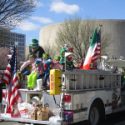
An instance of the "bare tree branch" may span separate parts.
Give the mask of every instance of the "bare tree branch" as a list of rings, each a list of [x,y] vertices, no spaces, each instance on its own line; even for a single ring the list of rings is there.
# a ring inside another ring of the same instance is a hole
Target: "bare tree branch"
[[[36,5],[35,6],[34,1],[37,1],[35,0],[0,0],[0,26],[13,27],[15,26],[21,21],[25,18],[30,15],[31,12],[33,12],[33,8],[34,9]]]
[[[59,29],[57,33],[57,35],[56,42],[58,46],[64,46],[62,45],[67,44],[73,47],[74,49],[75,60],[78,61],[78,60],[83,59],[87,52],[89,45],[90,38],[94,30],[97,25],[96,26],[95,22],[89,21],[85,21],[83,22],[80,18],[76,18],[74,19],[70,19],[65,21]],[[106,37],[107,36],[103,34],[102,37],[102,53],[106,52],[104,51],[108,44],[107,40],[108,41],[109,40],[108,36]]]

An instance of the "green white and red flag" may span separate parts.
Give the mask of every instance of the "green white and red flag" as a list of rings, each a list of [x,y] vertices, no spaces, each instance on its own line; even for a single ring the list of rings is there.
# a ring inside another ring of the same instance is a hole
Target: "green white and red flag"
[[[86,70],[90,70],[91,69],[91,65],[92,65],[96,64],[98,59],[100,59],[101,53],[101,32],[100,28],[99,30],[96,28],[92,36],[92,39],[91,39],[89,48],[86,56],[84,61],[82,69]]]

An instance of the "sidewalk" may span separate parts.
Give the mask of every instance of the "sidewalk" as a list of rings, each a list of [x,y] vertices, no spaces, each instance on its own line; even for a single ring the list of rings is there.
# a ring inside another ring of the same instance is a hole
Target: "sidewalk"
[[[0,125],[26,125],[24,124],[13,122],[0,122]]]

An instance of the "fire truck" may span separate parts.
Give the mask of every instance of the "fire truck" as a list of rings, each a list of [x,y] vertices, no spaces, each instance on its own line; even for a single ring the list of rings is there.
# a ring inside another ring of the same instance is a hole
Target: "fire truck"
[[[96,125],[101,122],[100,121],[104,120],[105,116],[106,115],[123,110],[124,106],[124,101],[123,103],[124,97],[124,95],[122,91],[121,90],[121,75],[116,73],[113,73],[109,71],[101,71],[97,70],[83,71],[75,70],[77,71],[70,72],[68,71],[63,74],[63,84],[65,88],[64,90],[63,88],[64,95],[64,121],[67,121],[66,114],[65,112],[72,112],[72,119],[73,123],[75,123],[86,120],[88,121],[90,125]]]
[[[11,121],[12,121],[35,124],[45,124],[56,125],[77,123],[83,121],[88,121],[90,125],[97,125],[105,119],[105,116],[111,114],[119,112],[125,110],[125,91],[124,86],[121,80],[122,76],[121,72],[117,72],[112,70],[107,71],[99,69],[97,70],[79,70],[81,69],[66,70],[63,72],[57,69],[52,69],[50,72],[50,90],[48,91],[41,91],[43,99],[44,99],[44,104],[47,104],[51,110],[52,111],[53,111],[55,115],[51,117],[48,121],[42,121],[20,118],[16,119],[16,118],[6,118],[1,116],[1,119]],[[36,92],[33,90],[28,90],[24,92],[26,92],[27,96]]]
[[[66,71],[61,74],[61,86],[62,86],[61,93],[61,99],[60,104],[62,117],[62,121],[68,123],[77,123],[83,121],[87,121],[91,125],[97,125],[104,120],[105,120],[105,116],[111,114],[119,112],[125,110],[125,89],[124,82],[122,79],[122,75],[121,71],[111,70],[104,70],[100,69],[96,70],[85,70],[75,69],[71,71]],[[54,94],[59,93],[57,86],[59,86],[57,84],[60,78],[60,76],[57,75],[60,73],[54,73],[57,71],[52,71],[50,78],[51,83],[50,88],[50,94]],[[123,65],[125,64],[123,60],[114,60],[109,62],[112,64],[120,68],[125,66]],[[52,82],[55,80],[55,83]]]

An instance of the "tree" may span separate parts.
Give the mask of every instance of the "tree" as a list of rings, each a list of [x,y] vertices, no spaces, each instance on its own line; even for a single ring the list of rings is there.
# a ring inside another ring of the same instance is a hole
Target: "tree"
[[[17,23],[18,23],[28,16],[31,15],[29,14],[33,11],[33,7],[34,9],[36,5],[34,1],[37,1],[35,0],[0,0],[0,26],[7,27],[13,27],[17,25]]]
[[[9,53],[9,49],[5,47],[0,47],[0,53],[1,51],[0,56],[1,59],[0,64],[0,70],[3,69],[5,69],[8,62],[6,61],[8,61],[8,57],[7,56]]]
[[[93,21],[84,21],[79,18],[74,18],[76,19],[69,19],[65,21],[59,29],[57,33],[56,41],[57,45],[58,46],[62,47],[64,44],[68,44],[70,46],[74,48],[74,55],[75,55],[74,57],[76,61],[83,59],[84,59],[85,56],[87,52],[89,45],[90,38],[94,30],[97,26],[95,22]],[[107,45],[107,42],[105,41],[108,41],[108,35],[106,38],[105,35],[103,35],[101,36],[102,40],[101,38],[102,46],[102,53],[105,53],[105,49]],[[103,30],[102,31],[103,33]]]

